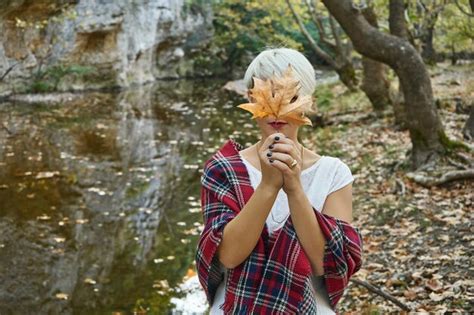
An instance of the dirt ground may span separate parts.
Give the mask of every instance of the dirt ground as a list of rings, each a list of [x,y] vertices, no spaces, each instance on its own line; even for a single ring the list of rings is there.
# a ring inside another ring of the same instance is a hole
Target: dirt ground
[[[325,120],[332,122],[328,127],[319,128],[302,142],[315,151],[340,157],[351,169],[355,178],[353,185],[353,207],[355,223],[361,229],[364,239],[364,267],[353,277],[365,281],[390,294],[413,311],[432,313],[455,312],[474,313],[474,287],[472,257],[473,252],[474,182],[468,180],[451,182],[435,187],[427,188],[415,183],[405,175],[410,172],[407,155],[411,145],[408,131],[401,131],[394,123],[394,117],[391,110],[381,117],[375,117],[367,98],[361,92],[349,94],[340,83],[320,90],[318,97]],[[462,140],[462,129],[469,113],[458,110],[460,104],[474,105],[474,64],[455,66],[442,64],[430,69],[434,95],[446,133],[450,139]],[[357,284],[352,282],[339,305],[339,312],[344,313],[371,314],[404,313],[399,306]],[[473,152],[460,151],[467,159],[474,160]]]

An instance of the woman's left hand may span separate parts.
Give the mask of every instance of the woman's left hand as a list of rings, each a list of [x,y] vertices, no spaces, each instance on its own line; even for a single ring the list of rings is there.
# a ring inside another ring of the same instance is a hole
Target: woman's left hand
[[[301,153],[295,142],[283,135],[279,140],[275,140],[273,144],[273,148],[267,148],[273,154],[268,158],[273,161],[271,164],[282,172],[283,176],[283,189],[287,195],[298,190],[298,189],[302,189],[300,178],[302,162],[301,159]],[[292,168],[290,166],[293,160],[294,159],[299,163]]]

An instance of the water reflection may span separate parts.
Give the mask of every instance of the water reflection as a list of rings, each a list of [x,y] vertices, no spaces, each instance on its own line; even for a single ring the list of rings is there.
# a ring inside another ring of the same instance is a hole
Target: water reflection
[[[203,162],[231,135],[238,137],[242,144],[255,140],[255,128],[245,111],[233,109],[243,99],[219,88],[226,82],[212,81],[199,82],[185,81],[171,81],[117,92],[85,94],[69,102],[55,105],[10,103],[0,104],[0,227],[0,309],[2,314],[35,313],[93,313],[116,312],[127,314],[132,312],[171,313],[173,307],[170,298],[183,296],[177,286],[187,277],[193,276],[193,261],[197,238],[201,228],[199,176]]]

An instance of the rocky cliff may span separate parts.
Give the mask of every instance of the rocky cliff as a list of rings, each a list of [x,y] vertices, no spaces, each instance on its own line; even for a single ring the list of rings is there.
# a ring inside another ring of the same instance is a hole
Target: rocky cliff
[[[158,79],[200,75],[199,70],[194,65],[193,55],[199,52],[208,42],[212,33],[212,14],[210,6],[199,1],[175,0],[46,0],[39,1],[27,0],[0,0],[0,95],[16,92],[39,92],[43,91],[96,88],[120,86],[125,87],[135,84],[141,84]]]

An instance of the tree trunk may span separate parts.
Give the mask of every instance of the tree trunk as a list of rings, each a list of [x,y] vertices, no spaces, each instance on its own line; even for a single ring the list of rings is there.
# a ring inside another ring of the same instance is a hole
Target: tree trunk
[[[413,168],[417,168],[427,163],[436,161],[440,156],[446,152],[443,142],[447,139],[435,106],[429,74],[420,55],[408,41],[392,35],[382,33],[370,25],[359,10],[353,6],[351,0],[322,0],[329,11],[336,19],[351,39],[355,49],[361,54],[369,58],[388,64],[395,72],[399,78],[405,96],[405,109],[409,118],[407,124],[412,142],[411,159]]]
[[[364,56],[362,60],[363,70],[363,81],[361,85],[361,89],[362,89],[369,99],[373,107],[374,111],[379,112],[384,110],[388,105],[392,103],[390,96],[390,83],[386,76],[386,66],[382,63],[378,62]]]
[[[403,1],[395,1],[389,0],[389,26],[391,34],[404,39],[409,40],[408,28],[407,28],[404,16],[405,9],[405,5]]]
[[[354,67],[351,61],[347,60],[348,61],[343,61],[341,64],[337,63],[335,69],[335,70],[338,74],[341,81],[351,92],[356,91],[358,86],[358,81]]]
[[[466,140],[471,141],[474,139],[474,101],[472,105],[471,103],[471,107],[469,116],[463,129],[463,135]]]
[[[414,43],[414,39],[410,35],[407,24],[405,20],[405,15],[406,5],[404,0],[389,0],[389,25],[390,33],[396,36],[406,40],[411,43],[413,47],[419,51],[419,47]],[[408,120],[407,113],[405,109],[405,97],[404,97],[402,85],[399,78],[399,88],[397,96],[393,106],[395,118],[396,125],[402,130],[408,129],[407,120]]]
[[[426,63],[429,64],[433,65],[436,63],[437,59],[437,55],[433,44],[434,30],[434,26],[432,27],[428,27],[423,35],[420,39],[422,43],[422,56]]]
[[[394,1],[390,0],[389,5],[389,25],[390,33],[396,36],[408,41],[409,39],[408,29],[404,17],[405,5],[403,1]],[[393,106],[394,113],[395,119],[395,123],[401,130],[405,130],[408,128],[407,123],[407,116],[404,103],[405,101],[402,86],[399,79],[399,84],[398,93],[394,99]]]
[[[362,60],[363,70],[363,80],[361,88],[370,100],[374,110],[377,112],[385,109],[387,105],[392,103],[390,89],[390,84],[386,74],[387,70],[384,64],[363,56]],[[373,27],[378,28],[377,17],[373,9],[373,7],[369,6],[363,12],[365,18]]]

